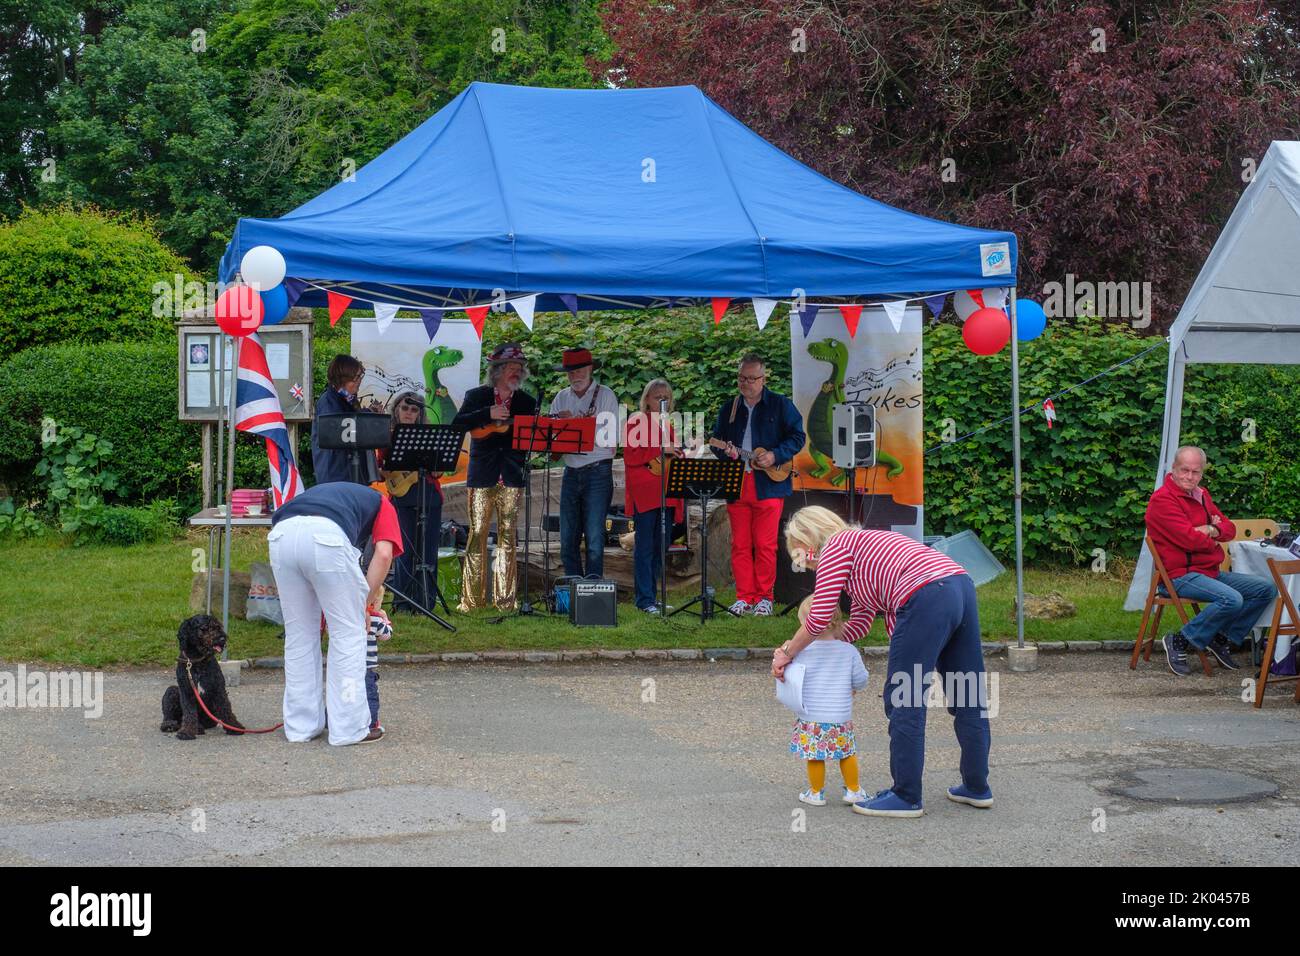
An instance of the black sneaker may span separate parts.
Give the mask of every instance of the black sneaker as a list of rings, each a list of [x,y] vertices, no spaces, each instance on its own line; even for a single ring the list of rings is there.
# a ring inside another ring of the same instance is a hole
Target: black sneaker
[[[1162,646],[1166,654],[1169,666],[1172,672],[1179,676],[1188,676],[1191,672],[1187,659],[1188,640],[1179,632],[1174,632],[1162,638]]]
[[[1232,658],[1232,653],[1235,649],[1222,632],[1216,634],[1207,648],[1225,669],[1234,670],[1240,669],[1240,665]]]

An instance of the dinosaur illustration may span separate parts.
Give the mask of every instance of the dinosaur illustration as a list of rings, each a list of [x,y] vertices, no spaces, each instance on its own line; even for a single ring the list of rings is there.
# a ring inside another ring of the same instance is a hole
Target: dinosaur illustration
[[[458,410],[450,397],[448,388],[440,381],[439,374],[442,370],[452,368],[462,361],[464,354],[459,350],[445,346],[437,346],[425,352],[422,362],[425,382],[427,411],[430,424],[446,424],[451,422]]]
[[[833,452],[832,423],[832,405],[846,402],[844,383],[848,359],[848,350],[844,343],[834,338],[827,338],[807,345],[808,355],[831,365],[831,371],[809,411],[805,424],[809,442],[809,451],[816,465],[810,476],[819,479],[824,478],[836,467],[829,457]],[[892,479],[902,473],[903,465],[896,458],[877,447],[877,464],[890,467],[887,476]],[[837,487],[844,486],[847,477],[841,469],[828,479]]]

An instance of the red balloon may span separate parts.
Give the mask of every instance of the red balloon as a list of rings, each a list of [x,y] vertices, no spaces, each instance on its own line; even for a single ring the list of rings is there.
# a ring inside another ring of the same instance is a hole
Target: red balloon
[[[251,334],[257,330],[263,322],[264,310],[261,298],[256,289],[250,286],[237,286],[226,289],[217,300],[215,311],[217,324],[226,334],[236,337],[243,337]]]
[[[992,355],[998,352],[1008,344],[1011,334],[1010,322],[1007,316],[1001,309],[984,308],[976,311],[969,316],[963,325],[962,334],[965,343],[972,352],[981,355]]]

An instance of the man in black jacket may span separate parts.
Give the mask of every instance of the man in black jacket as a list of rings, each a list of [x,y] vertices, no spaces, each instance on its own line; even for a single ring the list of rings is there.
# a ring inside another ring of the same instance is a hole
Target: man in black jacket
[[[505,343],[489,356],[488,384],[468,390],[453,423],[475,430],[494,427],[500,430],[472,437],[467,479],[469,528],[459,611],[470,611],[487,605],[487,539],[494,514],[497,525],[497,548],[493,568],[493,603],[502,611],[516,608],[516,520],[524,482],[524,452],[512,450],[512,418],[517,415],[537,415],[537,400],[521,388],[528,375],[526,355],[517,343]]]

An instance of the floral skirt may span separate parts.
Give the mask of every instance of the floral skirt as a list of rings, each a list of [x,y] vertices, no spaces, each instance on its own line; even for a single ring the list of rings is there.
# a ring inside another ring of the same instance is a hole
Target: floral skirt
[[[792,732],[789,748],[790,752],[805,760],[840,760],[856,754],[855,740],[852,722],[838,723],[822,723],[797,721]]]

